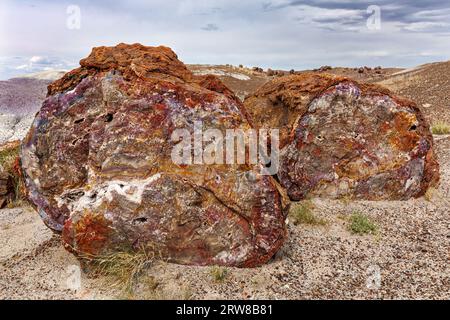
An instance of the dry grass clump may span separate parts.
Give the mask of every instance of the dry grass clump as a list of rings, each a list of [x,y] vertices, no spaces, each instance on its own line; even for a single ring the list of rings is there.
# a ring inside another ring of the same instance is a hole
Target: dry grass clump
[[[105,277],[104,281],[105,287],[115,290],[117,290],[117,298],[123,300],[190,300],[193,294],[187,286],[169,286],[165,288],[164,283],[148,272],[153,265],[158,261],[164,263],[161,259],[161,255],[150,246],[151,249],[142,249],[136,252],[118,252],[101,256],[87,256],[81,257],[88,269],[88,272],[96,276],[100,276]]]
[[[436,135],[443,135],[450,134],[450,125],[444,122],[440,121],[439,121],[435,123],[431,128],[432,133]]]
[[[141,250],[137,252],[118,252],[100,256],[96,256],[88,255],[82,256],[82,260],[89,266],[94,274],[104,276],[106,279],[106,285],[114,289],[118,289],[124,294],[128,295],[133,293],[136,284],[138,280],[153,263],[155,260],[155,255],[153,251],[147,250]]]
[[[424,197],[426,201],[431,202],[435,193],[436,189],[433,187],[429,187],[424,195]]]
[[[302,224],[315,225],[325,225],[327,224],[326,220],[318,217],[314,214],[314,205],[310,200],[305,200],[294,205],[291,209],[289,215],[292,218],[294,225]]]
[[[13,144],[8,144],[1,147],[0,148],[0,167],[5,171],[11,174],[14,174],[14,172],[17,168],[19,156],[20,145],[15,143]]]
[[[19,155],[20,147],[20,143],[17,141],[5,145],[0,148],[0,169],[8,175],[9,179],[9,183],[11,183],[12,194],[9,197],[7,206],[10,208],[26,205],[25,187],[25,183],[23,177],[20,167],[20,160]]]
[[[447,200],[448,197],[442,195],[440,191],[434,187],[429,187],[425,194],[424,195],[424,199],[429,202],[440,201],[444,202],[446,205],[450,207],[450,201]]]

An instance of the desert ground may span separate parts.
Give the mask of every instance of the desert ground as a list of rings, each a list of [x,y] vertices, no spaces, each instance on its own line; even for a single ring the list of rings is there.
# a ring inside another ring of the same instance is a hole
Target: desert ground
[[[63,248],[59,236],[46,227],[32,207],[24,206],[0,210],[0,299],[450,299],[450,135],[434,135],[435,149],[440,165],[441,180],[438,187],[429,191],[425,197],[404,201],[356,201],[313,199],[308,205],[318,223],[297,223],[292,215],[288,217],[288,237],[283,247],[267,265],[252,269],[182,266],[156,260],[135,275],[130,285],[125,289],[114,276],[93,272],[90,267],[80,266],[76,258]],[[394,68],[383,69],[327,68],[326,72],[352,77],[359,80],[383,84],[393,91],[416,101],[430,123],[437,121],[450,122],[450,62],[426,65],[406,70]],[[18,130],[24,130],[45,96],[45,87],[51,79],[47,77],[0,81],[0,115],[10,120],[0,123],[0,143],[16,139]],[[242,99],[271,78],[267,73],[239,67],[194,65],[189,67],[197,74],[216,74]],[[376,231],[368,234],[355,234],[349,229],[350,218],[356,211],[370,218],[376,227]],[[30,95],[17,100],[17,85],[33,87]],[[17,112],[11,109],[11,101],[19,101],[20,107]],[[303,205],[293,203],[291,210]]]

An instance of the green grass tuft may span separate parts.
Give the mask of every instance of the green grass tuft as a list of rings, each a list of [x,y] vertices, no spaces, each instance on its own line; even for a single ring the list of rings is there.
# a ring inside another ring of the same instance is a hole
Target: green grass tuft
[[[378,228],[377,226],[370,218],[363,214],[359,212],[353,212],[351,216],[350,217],[349,231],[355,234],[361,235],[366,234],[374,234],[377,232]]]
[[[296,204],[291,208],[289,216],[292,218],[294,225],[302,224],[315,225],[325,225],[327,224],[326,220],[317,217],[314,213],[314,204],[310,201],[306,200]]]
[[[210,270],[210,273],[212,277],[215,282],[223,282],[228,274],[228,270],[226,268],[218,266],[212,266]]]

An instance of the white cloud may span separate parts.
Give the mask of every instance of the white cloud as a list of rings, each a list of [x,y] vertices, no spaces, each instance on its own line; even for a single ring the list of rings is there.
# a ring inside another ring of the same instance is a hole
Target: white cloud
[[[286,13],[296,20],[302,23],[307,24],[332,31],[357,31],[366,28],[366,10],[336,9],[332,9],[316,7],[305,5],[300,5],[293,10],[289,7],[285,9]]]
[[[412,18],[420,20],[434,20],[438,19],[443,21],[447,21],[450,16],[450,7],[449,9],[431,10],[425,10],[416,12],[411,15]]]
[[[17,70],[25,70],[29,68],[29,64],[23,64],[25,65],[20,65],[15,68]]]
[[[35,71],[48,70],[62,68],[66,65],[66,63],[61,61],[56,58],[52,59],[48,57],[38,56],[31,56],[33,57],[29,58],[26,64],[21,64],[15,67],[16,70],[23,70],[37,72]]]
[[[445,31],[450,32],[450,23],[444,22],[431,22],[425,21],[427,22],[418,22],[406,24],[403,28],[405,30],[415,32],[420,32]]]
[[[30,58],[29,62],[32,63],[38,63],[43,60],[43,57],[38,56],[34,56]]]
[[[55,70],[69,70],[77,66],[76,65],[61,59],[53,57],[40,56],[24,57],[12,56],[8,57],[4,56],[0,58],[0,71],[1,79],[6,79],[22,75],[29,73],[33,73],[37,72]]]
[[[373,51],[354,51],[349,54],[354,57],[387,57],[392,54],[388,51],[382,50],[377,51],[371,50]]]

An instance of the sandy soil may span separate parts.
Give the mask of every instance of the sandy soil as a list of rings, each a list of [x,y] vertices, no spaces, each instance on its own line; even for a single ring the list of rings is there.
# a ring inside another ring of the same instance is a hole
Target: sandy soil
[[[355,298],[400,299],[450,299],[450,293],[450,136],[437,136],[436,149],[441,165],[441,183],[429,202],[423,198],[400,202],[383,202],[314,200],[316,214],[329,222],[324,226],[294,225],[289,221],[289,237],[283,248],[269,264],[255,269],[228,268],[224,281],[218,282],[213,279],[210,267],[191,267],[157,262],[140,277],[134,294],[126,296],[104,284],[107,279],[82,272],[80,286],[74,286],[74,277],[80,269],[77,260],[61,246],[59,237],[44,226],[39,217],[31,208],[0,209],[0,299],[106,299],[110,298],[163,299],[179,298],[202,299],[351,299]],[[379,234],[360,236],[351,234],[347,229],[347,217],[356,210],[369,215],[379,226]],[[151,289],[146,285],[151,278]]]

